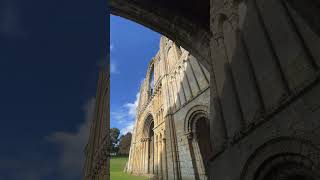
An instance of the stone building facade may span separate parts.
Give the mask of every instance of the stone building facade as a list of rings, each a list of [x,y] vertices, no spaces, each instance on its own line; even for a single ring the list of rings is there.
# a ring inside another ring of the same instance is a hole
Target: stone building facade
[[[83,174],[84,180],[109,180],[110,175],[109,168],[109,150],[110,152],[109,143],[109,137],[110,121],[109,114],[110,110],[109,93],[109,71],[105,72],[104,71],[99,73],[96,95],[96,101],[94,115],[91,124],[89,137],[88,142],[84,150],[85,154],[85,160],[83,170]]]
[[[239,180],[320,179],[320,75],[320,10],[319,1],[313,0],[304,1],[298,0],[206,0],[202,1],[186,0],[160,0],[156,1],[136,0],[111,0],[111,13],[127,18],[144,25],[166,36],[190,52],[208,71],[210,75],[210,96],[205,97],[209,100],[210,143],[212,150],[207,165],[208,179],[221,180]],[[182,170],[190,165],[182,161],[184,157],[170,154],[169,152],[189,152],[183,149],[178,149],[179,144],[176,151],[167,149],[166,157],[173,159],[173,165],[168,165],[164,174],[173,175],[167,179],[187,179],[183,176],[193,171],[186,172]],[[165,120],[165,125],[172,127],[175,121]],[[177,130],[175,138],[170,138],[171,141],[180,141]],[[163,144],[168,145],[168,137]],[[133,167],[144,167],[138,164]]]
[[[139,103],[137,110],[136,119],[129,159],[126,171],[137,174],[149,174],[161,179],[207,179],[206,170],[204,165],[208,160],[211,149],[209,137],[209,130],[208,111],[210,99],[210,76],[207,70],[187,51],[174,43],[174,42],[163,36],[160,40],[160,50],[150,62],[145,79],[141,85]]]

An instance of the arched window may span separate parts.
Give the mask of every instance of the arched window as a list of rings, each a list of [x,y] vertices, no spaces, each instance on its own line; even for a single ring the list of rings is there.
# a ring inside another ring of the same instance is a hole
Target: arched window
[[[144,147],[146,153],[142,154],[144,161],[143,166],[144,172],[150,174],[154,174],[156,169],[155,170],[156,160],[155,144],[156,140],[153,129],[154,129],[154,119],[152,115],[150,113],[145,120],[144,124],[143,133],[143,137],[148,140],[147,141]]]
[[[320,173],[318,165],[320,161],[319,160],[319,150],[312,142],[307,141],[303,139],[296,139],[293,137],[278,137],[265,142],[260,146],[254,148],[256,149],[250,156],[247,161],[241,174],[241,179],[244,180],[320,180]]]
[[[195,177],[196,180],[200,180],[207,179],[208,172],[207,169],[207,164],[210,155],[212,151],[211,146],[210,136],[209,121],[207,117],[207,107],[203,106],[196,106],[189,110],[187,114],[185,122],[185,132],[187,136],[190,153]]]
[[[192,131],[190,132],[189,145],[192,162],[194,169],[195,179],[204,180],[202,179],[207,179],[208,172],[207,167],[207,162],[208,162],[211,151],[210,136],[208,119],[204,116],[200,115],[200,117],[198,116],[193,117],[192,122]]]

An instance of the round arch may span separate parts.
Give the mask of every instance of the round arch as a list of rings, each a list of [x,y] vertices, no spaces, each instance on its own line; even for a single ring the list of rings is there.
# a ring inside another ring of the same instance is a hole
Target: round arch
[[[154,124],[154,119],[151,113],[149,113],[144,120],[143,130],[143,134],[144,138],[149,138],[150,132],[151,134],[150,130],[151,131],[154,129],[150,127]]]
[[[241,173],[241,180],[262,180],[269,179],[271,180],[279,178],[286,180],[289,179],[316,180],[320,179],[319,168],[320,162],[319,158],[320,153],[320,149],[313,145],[311,142],[300,139],[289,137],[278,137],[280,138],[273,139],[267,142],[262,145],[250,156],[245,165]]]
[[[152,1],[144,0],[111,0],[110,4],[110,9],[112,14],[134,21],[162,34],[173,40],[183,47],[196,57],[206,66],[210,64],[209,59],[210,55],[209,51],[210,37],[210,7],[221,6],[221,2],[217,1],[212,3],[218,3],[211,5],[209,0],[194,1],[190,0],[177,0],[173,1],[167,0]],[[318,13],[320,9],[319,2],[316,1],[286,0],[286,2],[302,16],[310,26],[314,32],[320,35],[320,14]],[[232,0],[233,7],[246,0]]]
[[[196,124],[196,121],[202,118],[204,118],[208,119],[208,106],[198,105],[193,107],[187,112],[184,123],[184,130],[185,134],[192,133],[195,129],[194,125]]]
[[[122,17],[143,25],[153,30],[162,34],[175,42],[187,50],[196,57],[207,68],[210,64],[210,55],[209,51],[210,37],[210,0],[202,0],[201,3],[188,0],[183,1],[179,0],[174,2],[169,0],[153,1],[139,0],[131,1],[133,0],[111,0],[110,4],[111,12],[114,15]],[[193,15],[197,13],[197,16]]]
[[[145,157],[144,158],[143,168],[144,173],[149,174],[154,174],[155,170],[155,162],[156,157],[155,148],[155,135],[153,130],[154,128],[154,119],[151,113],[148,113],[145,119],[144,118],[142,133],[142,138],[144,142],[144,154],[141,155]]]
[[[207,167],[208,158],[212,151],[211,147],[210,140],[208,113],[208,108],[202,105],[198,105],[191,108],[188,112],[185,119],[184,130],[185,134],[187,135],[189,148],[190,153],[194,171],[195,179],[207,179],[208,172]]]

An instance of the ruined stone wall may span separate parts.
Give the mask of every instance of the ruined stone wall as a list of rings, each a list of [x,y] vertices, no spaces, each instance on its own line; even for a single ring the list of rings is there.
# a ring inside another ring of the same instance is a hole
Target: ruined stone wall
[[[188,126],[189,120],[186,116],[197,110],[203,110],[203,114],[207,115],[210,100],[209,79],[209,72],[190,54],[184,49],[178,46],[173,42],[165,37],[161,37],[159,51],[151,61],[148,68],[146,77],[140,89],[139,105],[138,105],[135,125],[127,170],[128,172],[138,174],[151,174],[159,178],[166,179],[195,179],[194,168],[199,168],[199,171],[204,171],[203,167],[195,167],[191,160],[189,145],[185,140],[191,132]],[[150,86],[152,74],[150,73],[154,73],[154,89]],[[199,160],[198,164],[202,163],[198,153],[197,157],[194,161]],[[150,134],[151,130],[154,133],[152,141]],[[206,175],[199,173],[205,179]]]
[[[213,151],[207,164],[210,179],[227,180],[308,179],[319,179],[320,149],[319,142],[320,93],[319,73],[320,59],[319,16],[319,1],[279,0],[209,0],[210,7],[201,8],[202,12],[209,12],[209,19],[203,19],[203,22],[208,22],[208,28],[199,26],[197,21],[186,18],[194,15],[191,11],[175,8],[180,7],[192,7],[196,8],[198,4],[207,4],[208,1],[162,1],[162,6],[140,0],[133,1],[127,0],[110,0],[114,12],[145,25],[173,39],[194,54],[210,73],[210,96],[205,91],[196,98],[210,99],[209,106],[210,138]],[[164,125],[159,126],[165,128],[165,139],[167,164],[155,169],[164,169],[164,177],[170,179],[200,179],[204,178],[201,174],[202,165],[198,163],[200,158],[193,152],[197,147],[193,137],[194,133],[183,133],[189,131],[189,123],[185,123],[184,132],[181,128],[183,119],[179,113],[184,114],[184,110],[188,105],[181,105],[188,95],[184,92],[185,97],[173,92],[177,92],[179,84],[174,83],[177,79],[168,76],[167,80],[162,83],[163,94],[167,94],[169,98],[164,98]],[[190,109],[197,111],[206,111],[206,106],[199,105]],[[138,152],[139,138],[144,137],[138,135],[135,142],[136,148],[132,148],[132,152]],[[137,119],[137,127],[141,126],[139,117],[145,117],[149,113],[143,112]],[[130,157],[136,158],[134,162],[139,162],[138,153],[131,153]],[[146,108],[154,118],[151,105]],[[142,128],[136,128],[135,134],[141,134]],[[192,113],[187,112],[185,117],[193,117]],[[137,166],[133,164],[132,168],[139,172]],[[148,137],[140,140],[148,143]],[[197,102],[194,97],[192,102]]]
[[[211,18],[210,25],[212,36],[210,44],[213,69],[211,76],[211,85],[216,91],[211,91],[212,98],[210,104],[212,109],[209,111],[217,113],[211,119],[212,144],[215,150],[211,158],[209,165],[211,179],[229,180],[250,179],[278,179],[303,178],[315,179],[319,178],[319,142],[319,138],[320,96],[319,72],[320,58],[319,50],[320,44],[320,38],[285,0],[259,0],[233,1],[211,0],[210,14]]]
[[[84,150],[85,154],[85,160],[83,170],[84,176],[83,180],[109,180],[110,176],[109,167],[110,167],[109,156],[110,149],[109,138],[110,120],[109,116],[110,112],[109,89],[109,73],[104,72],[100,72],[99,74],[97,86],[96,97],[95,109],[93,118],[91,122],[90,132],[88,142]]]

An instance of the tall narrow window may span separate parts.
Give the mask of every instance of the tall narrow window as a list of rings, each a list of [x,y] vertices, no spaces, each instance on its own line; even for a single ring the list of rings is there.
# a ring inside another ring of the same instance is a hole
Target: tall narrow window
[[[155,84],[154,79],[154,66],[153,64],[150,72],[149,86],[150,94],[151,95],[152,95],[154,90],[154,82]]]
[[[192,127],[191,131],[192,135],[194,135],[189,138],[189,146],[192,160],[192,164],[194,168],[194,171],[195,179],[200,180],[204,179],[208,179],[207,177],[208,173],[207,164],[210,155],[212,151],[211,149],[210,138],[209,122],[205,115],[200,113],[192,118],[191,120],[192,124],[191,128]]]

